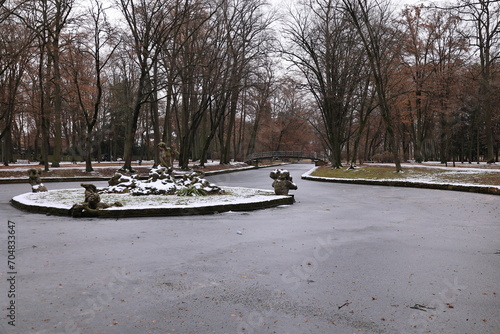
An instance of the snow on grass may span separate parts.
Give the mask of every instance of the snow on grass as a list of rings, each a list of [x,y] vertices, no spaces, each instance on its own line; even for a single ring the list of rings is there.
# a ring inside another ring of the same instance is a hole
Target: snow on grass
[[[235,187],[221,187],[226,193],[221,195],[197,196],[157,195],[139,196],[134,196],[127,194],[123,194],[107,193],[101,194],[101,202],[110,203],[121,202],[124,207],[113,207],[103,210],[119,210],[161,208],[190,208],[212,206],[230,204],[253,203],[269,201],[281,198],[287,198],[288,196],[276,196],[273,191],[266,190]],[[49,207],[65,209],[69,209],[75,204],[81,204],[84,200],[84,188],[72,189],[56,190],[40,193],[27,193],[16,196],[13,200],[29,206]]]
[[[414,163],[402,163],[401,165],[403,169],[407,168],[424,168],[433,170],[448,171],[451,173],[489,173],[499,173],[500,177],[500,165],[498,169],[496,165],[487,165],[486,163],[479,165],[459,164],[455,167],[449,166],[442,166],[442,164],[438,162],[427,162],[422,164]],[[371,163],[370,162],[369,166],[391,167],[395,166],[393,164]],[[436,164],[441,164],[439,166]]]
[[[459,186],[468,186],[477,187],[492,188],[496,188],[500,189],[500,186],[492,185],[475,184],[471,183],[455,182],[451,182],[443,181],[438,179],[434,179],[427,177],[429,178],[418,178],[406,179],[402,178],[386,179],[367,179],[374,183],[378,182],[382,184],[387,182],[396,181],[402,181],[410,183],[431,184],[438,184],[446,186],[446,185]],[[326,181],[330,180],[349,181],[356,181],[362,178],[347,178],[341,177],[343,178],[328,177],[308,176],[304,174],[303,177],[312,180],[318,180],[318,181],[322,180]]]
[[[50,190],[46,192],[32,193],[27,193],[16,196],[12,199],[18,202],[28,205],[34,205],[44,207],[50,207],[64,209],[70,209],[74,204],[83,202],[85,197],[83,188],[81,189],[53,190]]]
[[[500,189],[500,170],[496,169],[459,168],[436,166],[428,166],[407,164],[403,165],[404,173],[396,173],[388,168],[388,165],[370,164],[370,166],[358,168],[351,170],[345,169],[333,170],[326,168],[313,168],[301,177],[316,180],[336,180],[347,181],[368,180],[373,183],[400,182],[427,184],[435,184],[457,186],[480,187],[490,187]]]

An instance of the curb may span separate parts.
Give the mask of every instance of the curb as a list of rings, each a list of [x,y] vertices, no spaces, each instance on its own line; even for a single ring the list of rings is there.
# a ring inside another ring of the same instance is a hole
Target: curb
[[[364,185],[393,186],[396,187],[406,187],[427,189],[446,190],[478,193],[494,195],[500,195],[500,188],[491,186],[482,186],[466,185],[450,184],[430,183],[416,182],[397,180],[379,180],[357,179],[330,178],[311,176],[311,175],[316,169],[315,167],[301,176],[301,179],[320,182],[357,184]]]
[[[140,217],[176,216],[204,215],[214,214],[231,211],[252,211],[260,209],[265,209],[283,205],[292,205],[294,202],[294,196],[290,195],[268,200],[257,202],[245,203],[208,205],[196,207],[164,208],[128,209],[118,209],[108,208],[110,209],[97,210],[97,214],[93,215],[92,214],[81,216],[84,217],[115,218]],[[32,213],[36,213],[49,215],[66,216],[71,216],[71,209],[26,204],[18,201],[14,197],[10,202],[15,208]]]

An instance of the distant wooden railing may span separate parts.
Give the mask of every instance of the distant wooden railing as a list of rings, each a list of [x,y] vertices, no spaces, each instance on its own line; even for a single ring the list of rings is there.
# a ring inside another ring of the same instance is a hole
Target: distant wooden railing
[[[250,155],[245,158],[245,161],[259,160],[264,159],[274,159],[289,158],[306,159],[310,159],[316,161],[327,161],[326,157],[316,152],[291,151],[290,151],[270,151],[266,152],[257,152]]]

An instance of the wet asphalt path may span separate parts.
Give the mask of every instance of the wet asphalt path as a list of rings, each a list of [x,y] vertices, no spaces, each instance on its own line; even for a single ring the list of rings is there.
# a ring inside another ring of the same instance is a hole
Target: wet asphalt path
[[[251,212],[234,212],[205,216],[115,219],[76,219],[24,213],[7,204],[12,196],[29,191],[29,184],[0,185],[0,300],[1,306],[0,333],[120,333],[450,333],[500,333],[500,196],[421,189],[322,183],[300,180],[300,175],[310,169],[311,165],[286,165],[300,188],[294,192],[297,201],[294,205]],[[271,189],[270,168],[211,177],[211,181],[221,185],[242,186]],[[13,222],[16,236],[14,298],[9,298],[8,251],[7,237],[9,220]],[[7,306],[11,299],[15,301],[15,327],[9,325]],[[79,187],[79,183],[48,183],[48,189]]]

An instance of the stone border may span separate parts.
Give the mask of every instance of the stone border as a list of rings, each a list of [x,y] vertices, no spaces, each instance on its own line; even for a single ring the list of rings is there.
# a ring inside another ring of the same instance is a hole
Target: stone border
[[[362,179],[332,178],[312,176],[310,175],[318,168],[316,167],[301,175],[301,179],[313,181],[336,183],[343,183],[367,185],[391,186],[400,187],[407,187],[428,189],[447,190],[478,193],[496,195],[500,195],[500,187],[488,186],[463,185],[457,184],[428,183],[422,182],[415,182],[399,180],[378,180]]]
[[[125,209],[111,208],[98,210],[98,215],[89,215],[85,217],[113,218],[142,217],[175,216],[203,215],[219,213],[231,211],[250,211],[269,208],[284,205],[290,205],[294,203],[294,196],[282,196],[270,195],[276,198],[256,202],[219,204],[211,205],[201,205],[197,207],[161,208],[137,208]],[[33,213],[37,213],[49,215],[67,216],[71,216],[70,210],[67,208],[50,207],[41,205],[28,204],[16,199],[21,194],[11,199],[11,205],[21,210]]]

